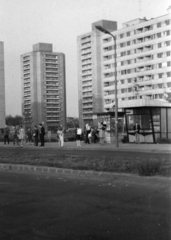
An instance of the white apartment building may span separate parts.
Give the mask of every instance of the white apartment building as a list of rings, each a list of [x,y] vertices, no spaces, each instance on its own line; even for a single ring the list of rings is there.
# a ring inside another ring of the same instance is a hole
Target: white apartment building
[[[22,86],[22,112],[24,120],[26,127],[32,127],[40,123],[44,122],[46,129],[55,129],[58,125],[62,125],[66,128],[66,97],[65,74],[65,58],[64,53],[52,52],[52,44],[42,43],[37,44],[33,45],[33,51],[29,53],[23,54],[21,57],[21,64]]]
[[[116,37],[117,67],[117,91],[119,108],[121,109],[124,104],[131,100],[141,99],[160,100],[164,101],[165,98],[167,98],[171,91],[171,15],[168,11],[168,14],[149,20],[145,19],[137,19],[124,23],[122,29],[114,29],[111,32],[112,26],[110,29],[101,22],[94,23],[95,26],[99,25],[110,32]],[[95,40],[93,36],[101,38],[100,39],[95,47],[98,48],[95,53],[101,56],[94,55],[94,64],[86,71],[97,72],[100,77],[94,76],[97,79],[93,80],[98,83],[101,87],[99,94],[100,103],[96,98],[96,105],[100,105],[99,109],[102,112],[110,111],[115,97],[114,66],[114,45],[113,38],[109,35],[101,32],[94,27],[90,35],[91,39],[91,49],[93,49]],[[84,84],[84,75],[80,73],[83,72],[84,68],[80,69],[81,63],[84,60],[80,58],[79,47],[83,40],[83,36],[80,35],[78,43],[78,53],[79,71],[78,75],[79,89],[79,112],[80,122],[83,126],[87,120],[91,121],[92,117],[92,112],[99,112],[92,106],[94,106],[90,100],[94,97],[93,93],[96,91],[96,86],[91,84],[90,80],[86,74],[87,80],[85,87]],[[87,102],[87,115],[85,114],[84,101],[84,94],[91,99]],[[113,22],[113,29],[116,25],[116,22]],[[97,69],[93,68],[98,65]],[[86,52],[90,55],[91,53]],[[90,89],[88,93],[88,88]],[[89,118],[84,116],[89,116]]]

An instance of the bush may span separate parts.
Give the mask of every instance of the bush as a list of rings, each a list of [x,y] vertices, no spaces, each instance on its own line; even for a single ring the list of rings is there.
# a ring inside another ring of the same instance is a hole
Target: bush
[[[64,137],[64,141],[67,142],[69,142],[76,141],[76,137],[74,136],[67,136],[69,137]]]
[[[139,175],[144,176],[151,176],[159,173],[160,171],[161,166],[161,162],[159,160],[155,159],[146,159],[148,160],[139,161],[138,164],[137,168],[138,170]]]
[[[159,138],[157,139],[157,143],[163,144],[161,143],[166,144],[167,144],[171,143],[171,139]]]
[[[128,143],[129,141],[127,136],[123,136],[123,139],[121,139],[122,143]]]

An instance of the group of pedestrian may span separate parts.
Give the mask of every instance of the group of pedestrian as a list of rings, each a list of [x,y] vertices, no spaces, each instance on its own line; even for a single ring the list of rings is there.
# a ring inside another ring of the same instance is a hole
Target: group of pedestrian
[[[25,131],[22,125],[21,126],[17,126],[13,125],[11,129],[6,125],[4,129],[4,144],[8,143],[9,145],[10,141],[10,134],[12,139],[13,145],[15,145],[23,147],[25,142],[31,143],[33,142],[35,146],[38,146],[39,138],[40,140],[40,146],[43,147],[44,145],[44,141],[45,131],[44,127],[40,122],[39,126],[40,130],[38,130],[37,126],[34,126],[34,130],[32,132],[31,128],[28,128],[26,132]]]
[[[17,127],[18,126],[13,125],[12,128],[11,132],[9,128],[7,125],[6,125],[4,129],[4,144],[8,143],[9,145],[10,141],[10,133],[12,136],[12,141],[14,146],[15,144],[19,146],[19,144],[22,148],[24,144],[24,139],[25,135],[23,126],[22,125]],[[20,141],[20,145],[19,143]]]
[[[105,121],[98,123],[98,127],[93,128],[87,123],[85,126],[85,142],[86,144],[95,143],[100,142],[98,143],[103,144],[105,143],[106,131],[106,126],[107,126]]]
[[[45,129],[44,127],[40,122],[39,127],[39,131],[36,125],[34,127],[33,137],[34,141],[34,145],[37,146],[38,146],[39,139],[40,141],[40,147],[44,147],[45,143],[44,137],[45,135]]]

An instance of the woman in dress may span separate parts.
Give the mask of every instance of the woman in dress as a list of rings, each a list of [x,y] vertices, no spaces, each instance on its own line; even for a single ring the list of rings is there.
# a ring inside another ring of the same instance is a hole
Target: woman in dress
[[[19,131],[19,138],[21,141],[21,147],[25,146],[24,145],[25,132],[23,127],[21,124]]]
[[[63,128],[61,124],[59,128],[58,127],[57,135],[59,139],[59,146],[62,147],[64,146],[64,137]]]

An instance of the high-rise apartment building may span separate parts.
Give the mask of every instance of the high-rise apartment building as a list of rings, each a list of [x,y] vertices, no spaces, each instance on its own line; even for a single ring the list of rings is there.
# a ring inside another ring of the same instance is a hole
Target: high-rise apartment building
[[[4,128],[5,126],[5,82],[4,65],[4,43],[2,42],[0,42],[0,128]]]
[[[65,74],[65,57],[63,53],[55,52],[52,51],[52,44],[42,43],[37,44],[33,45],[33,51],[29,53],[23,54],[21,57],[21,63],[22,85],[22,113],[26,127],[32,126],[44,122],[45,127],[46,129],[50,128],[51,130],[55,129],[59,125],[63,125],[64,129],[66,126],[66,97]]]
[[[102,67],[101,58],[102,54],[101,43],[101,34],[95,29],[95,25],[100,25],[112,31],[117,30],[117,22],[102,20],[92,24],[92,32],[87,33],[82,35],[77,38],[78,52],[77,50],[78,56],[78,81],[79,87],[78,85],[79,93],[79,116],[80,124],[83,128],[86,122],[92,123],[92,118],[93,112],[99,112],[103,111],[103,100]]]
[[[111,110],[112,103],[115,98],[114,69],[114,44],[112,36],[103,33],[96,29],[95,26],[101,26],[113,34],[116,38],[117,84],[118,104],[120,109],[131,100],[143,99],[156,100],[166,100],[171,91],[171,15],[168,11],[168,14],[149,20],[145,19],[137,19],[124,23],[122,29],[117,30],[116,26],[117,26],[116,22],[111,23],[109,28],[106,21],[100,21],[93,24],[92,32],[82,35],[78,37],[78,71],[79,93],[79,111],[80,123],[83,127],[87,121],[92,122],[93,112],[106,112]],[[95,93],[99,96],[97,98]]]

